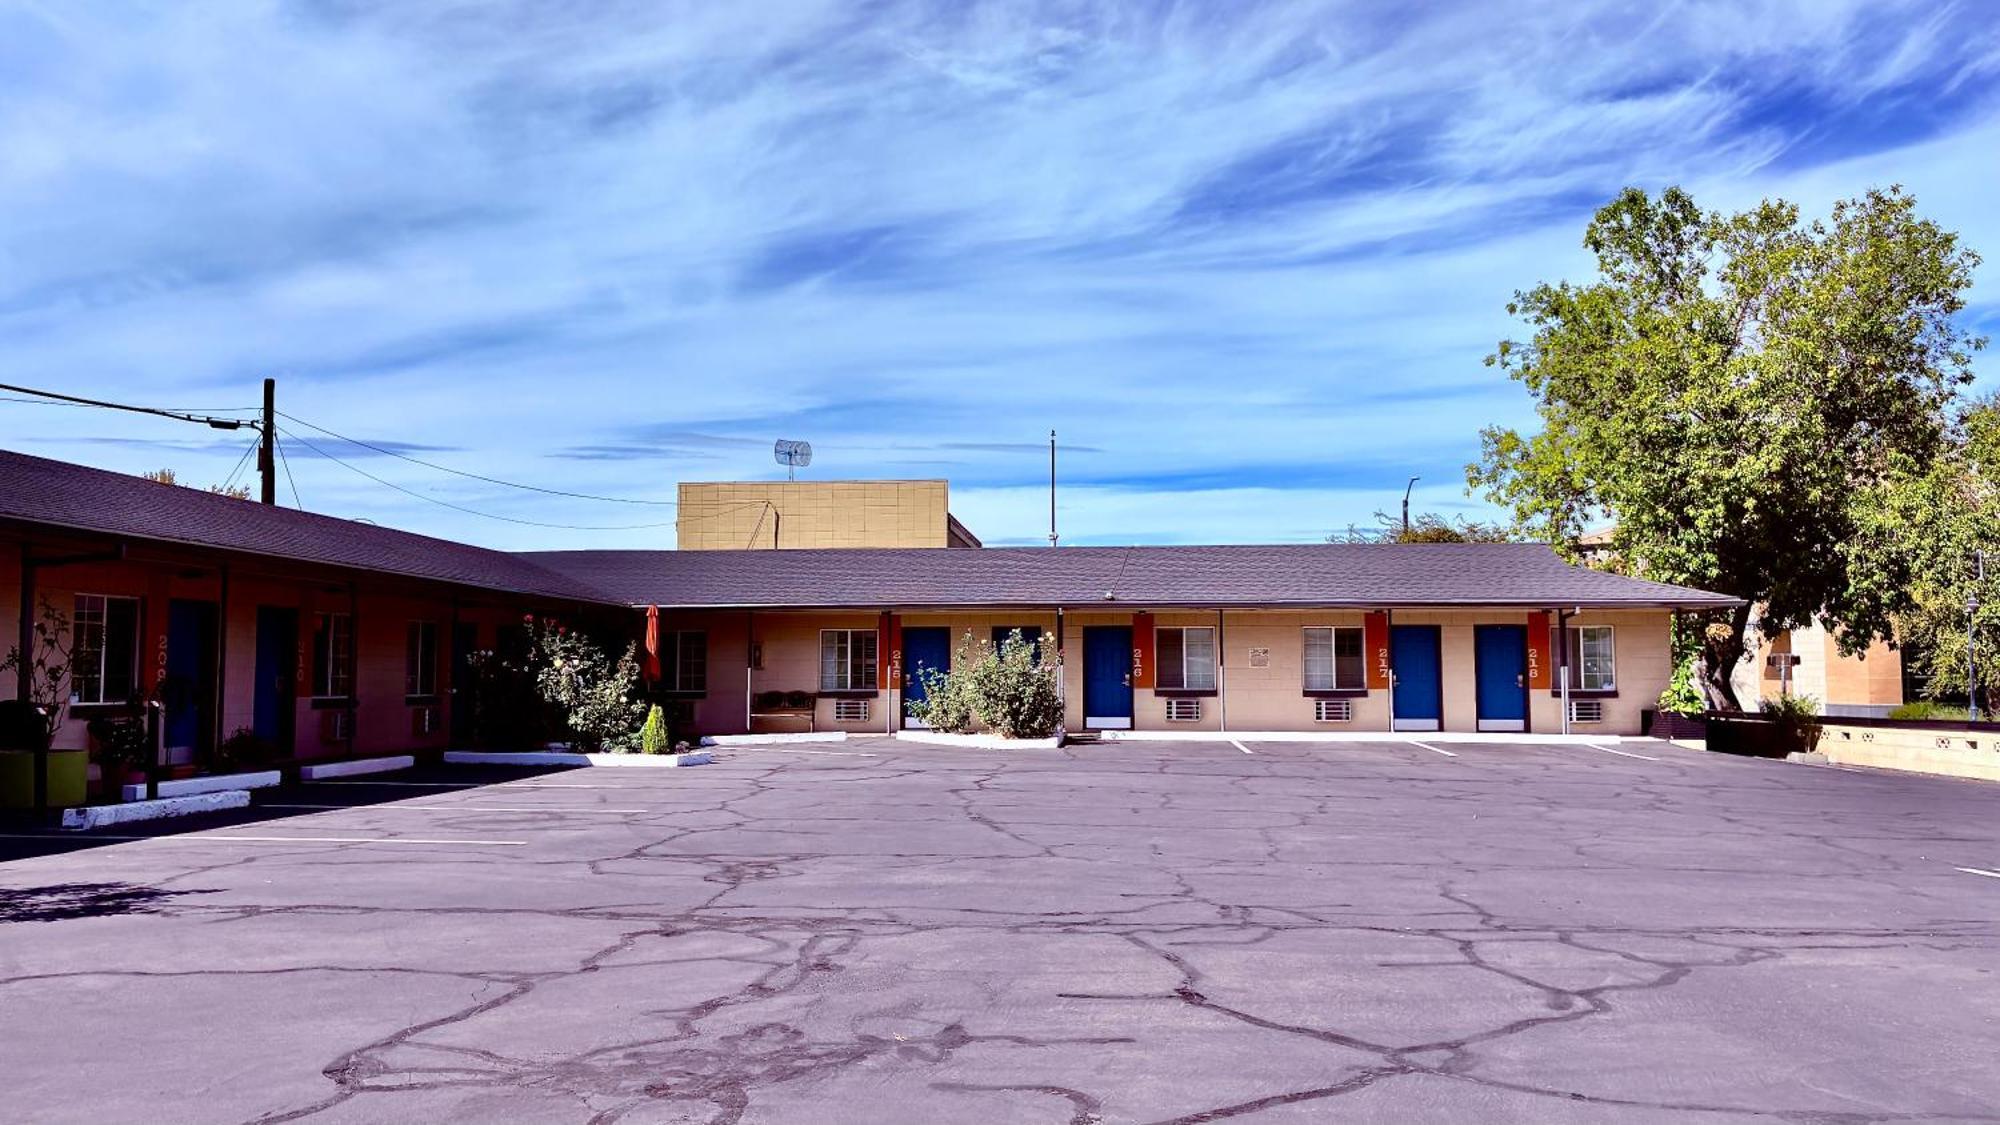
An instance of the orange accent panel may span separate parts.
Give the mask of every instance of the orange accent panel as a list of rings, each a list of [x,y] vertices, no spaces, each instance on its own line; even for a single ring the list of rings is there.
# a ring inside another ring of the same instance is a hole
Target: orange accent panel
[[[1550,614],[1545,610],[1529,613],[1527,623],[1527,686],[1532,690],[1547,690],[1553,688],[1553,652]]]
[[[1385,611],[1375,611],[1367,614],[1364,620],[1364,638],[1367,666],[1367,687],[1371,690],[1387,690],[1390,686],[1389,616]]]
[[[1155,625],[1153,615],[1146,613],[1138,613],[1133,616],[1132,635],[1132,686],[1136,689],[1151,689],[1155,687]]]
[[[878,685],[883,690],[902,689],[902,670],[903,666],[901,625],[899,616],[884,613],[878,631]]]

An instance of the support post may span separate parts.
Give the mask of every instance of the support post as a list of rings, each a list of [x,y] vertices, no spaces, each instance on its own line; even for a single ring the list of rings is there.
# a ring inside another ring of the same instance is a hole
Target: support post
[[[34,655],[34,617],[36,586],[36,572],[30,544],[24,540],[20,550],[21,579],[18,630],[18,648],[20,665],[16,670],[16,699],[25,708],[32,708],[32,674]],[[36,814],[45,817],[48,807],[48,784],[49,746],[38,730],[34,751],[33,772],[33,797]],[[38,713],[35,721],[42,722]]]
[[[1217,609],[1216,644],[1217,705],[1219,733],[1228,733],[1225,671],[1226,663],[1225,610]]]

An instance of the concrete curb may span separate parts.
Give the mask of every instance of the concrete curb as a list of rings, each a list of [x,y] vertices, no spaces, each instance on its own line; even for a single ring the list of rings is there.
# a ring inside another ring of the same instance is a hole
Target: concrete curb
[[[389,772],[413,768],[416,764],[412,755],[332,762],[299,767],[301,780],[310,781],[358,775]]]
[[[1039,739],[1012,739],[990,734],[960,734],[919,730],[900,730],[893,735],[896,740],[937,746],[1002,750],[1057,750],[1063,745],[1062,735]]]
[[[1558,745],[1614,744],[1623,742],[1656,740],[1611,734],[1591,735],[1524,732],[1498,732],[1272,731],[1103,731],[1098,734],[1099,741],[1114,742],[1178,741],[1210,742],[1321,743],[1402,742],[1506,744],[1511,743],[1532,743]]]
[[[702,751],[665,755],[556,752],[551,751],[505,752],[446,751],[442,759],[449,764],[476,764],[531,767],[536,766],[588,766],[669,768],[711,764],[713,755]]]
[[[250,803],[250,794],[246,789],[224,791],[100,806],[89,806],[64,810],[61,828],[70,831],[85,831],[111,825],[213,812],[247,807]]]
[[[189,796],[234,790],[246,790],[278,786],[282,783],[281,771],[271,770],[206,776],[158,782],[156,795],[160,798]],[[145,800],[145,785],[129,784],[123,787],[122,796],[126,802]]]
[[[753,735],[731,735],[705,736],[700,739],[701,746],[770,745],[801,743],[844,742],[850,737],[846,731],[828,732],[802,732]]]

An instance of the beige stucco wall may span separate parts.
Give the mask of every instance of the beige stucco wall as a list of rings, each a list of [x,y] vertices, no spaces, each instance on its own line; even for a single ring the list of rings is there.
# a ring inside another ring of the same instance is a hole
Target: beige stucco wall
[[[854,481],[681,482],[678,493],[677,540],[680,550],[773,548],[948,547],[948,483],[943,480]]]
[[[1834,721],[1825,726],[1816,749],[1834,764],[1902,770],[2000,782],[2000,731],[1844,726]]]
[[[1753,666],[1745,669],[1737,684],[1754,683],[1757,699],[1776,699],[1788,688],[1792,695],[1812,697],[1824,706],[1888,709],[1904,702],[1900,653],[1879,639],[1860,655],[1850,656],[1840,653],[1836,637],[1817,624],[1759,639]],[[1799,659],[1786,683],[1767,658],[1775,654],[1796,655]],[[1744,699],[1745,706],[1754,706],[1756,699]]]

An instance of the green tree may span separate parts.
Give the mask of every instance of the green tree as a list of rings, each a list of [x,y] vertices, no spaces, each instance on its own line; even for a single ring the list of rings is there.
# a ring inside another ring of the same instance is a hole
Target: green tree
[[[1374,525],[1367,527],[1349,526],[1343,531],[1329,535],[1326,541],[1332,543],[1493,543],[1519,541],[1522,537],[1515,529],[1501,523],[1482,522],[1463,517],[1451,519],[1430,512],[1413,517],[1407,529],[1402,525],[1401,517],[1379,510],[1374,513]]]
[[[1968,402],[1950,432],[1946,450],[1928,463],[1898,462],[1890,487],[1876,494],[1863,514],[1860,544],[1876,556],[1890,561],[1883,569],[1906,580],[1911,604],[1897,619],[1897,636],[1914,670],[1924,678],[1926,696],[1964,698],[1967,692],[1968,605],[1976,603],[1976,658],[1981,710],[1991,715],[2000,704],[2000,395]],[[1987,554],[1983,580],[1975,557],[1982,551]]]
[[[206,487],[208,492],[246,501],[251,498],[251,490],[247,485],[230,487],[219,484],[212,484]],[[164,468],[140,474],[143,479],[169,485],[182,486],[173,468]]]
[[[1524,384],[1537,401],[1539,433],[1489,426],[1467,483],[1512,512],[1518,529],[1559,544],[1572,543],[1588,524],[1615,517],[1614,552],[1637,574],[1734,595],[1764,606],[1765,627],[1776,631],[1820,620],[1853,652],[1889,633],[1894,617],[1912,607],[1906,573],[1865,551],[1860,533],[1869,508],[1900,466],[1924,464],[1946,447],[1949,405],[1970,376],[1971,353],[1984,344],[1956,322],[1979,259],[1950,232],[1916,215],[1914,198],[1895,187],[1836,204],[1829,219],[1801,222],[1797,206],[1770,200],[1735,216],[1702,211],[1678,188],[1654,197],[1632,188],[1596,213],[1583,242],[1596,258],[1598,277],[1586,284],[1547,283],[1517,293],[1508,309],[1532,330],[1527,341],[1504,340],[1487,360]],[[1712,699],[1738,706],[1728,675],[1746,651],[1747,606],[1709,621],[1702,635],[1703,678]]]

